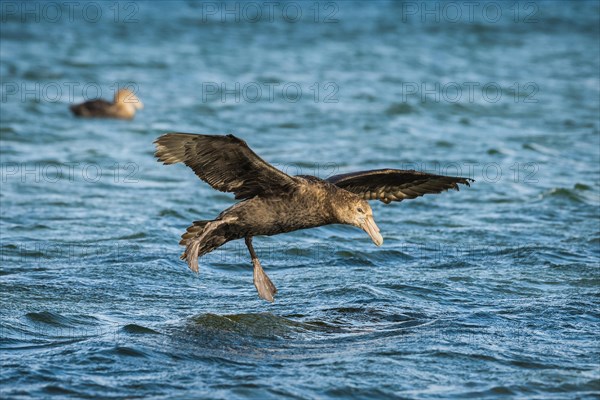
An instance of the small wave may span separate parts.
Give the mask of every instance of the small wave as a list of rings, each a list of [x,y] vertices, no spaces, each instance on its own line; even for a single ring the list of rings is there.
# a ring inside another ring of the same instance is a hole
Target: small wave
[[[556,153],[555,151],[549,148],[537,143],[526,143],[522,145],[522,148],[526,150],[530,150],[541,154],[550,155],[555,155]]]
[[[596,245],[600,245],[600,234],[595,234],[597,235],[591,237],[586,241],[590,244]]]
[[[573,189],[563,188],[554,188],[542,194],[542,199],[563,199],[571,201],[578,203],[584,203],[584,198],[577,193],[577,190]]]
[[[335,257],[336,259],[332,262],[336,265],[344,265],[349,264],[353,265],[357,264],[363,266],[374,266],[375,264],[371,259],[368,253],[359,252],[344,250],[339,250],[335,252]]]
[[[67,327],[71,325],[71,321],[70,319],[59,314],[52,313],[50,312],[45,311],[37,313],[36,312],[28,313],[24,316],[34,323],[39,323],[39,322],[54,326],[61,327]]]
[[[146,238],[148,235],[144,232],[139,232],[119,237],[115,240],[124,240],[139,239]]]
[[[271,338],[284,336],[292,332],[296,328],[302,325],[292,320],[269,313],[248,314],[218,315],[209,313],[193,317],[191,321],[191,326],[209,331],[227,333],[227,332],[240,334],[247,337]]]
[[[392,116],[397,115],[406,115],[416,113],[416,109],[414,107],[407,103],[394,103],[385,110],[385,114]]]
[[[351,307],[336,307],[324,310],[327,315],[332,314],[338,315],[355,320],[366,321],[371,323],[378,322],[404,322],[413,321],[417,319],[428,319],[427,315],[420,313],[407,312],[391,311],[378,308],[368,307]]]
[[[135,324],[129,324],[124,326],[121,330],[124,332],[134,334],[160,334],[160,332],[158,332],[150,328]]]
[[[34,323],[42,323],[57,327],[77,327],[82,325],[93,326],[99,322],[97,318],[89,315],[81,315],[65,316],[60,314],[47,311],[43,311],[41,312],[32,312],[25,314],[25,318]]]
[[[435,143],[437,147],[446,148],[450,148],[454,147],[454,144],[450,142],[442,140],[439,140]]]
[[[288,122],[277,125],[277,127],[285,129],[297,129],[301,128],[301,125],[297,123],[291,122]]]
[[[44,392],[53,395],[61,396],[61,395],[65,396],[67,395],[76,396],[80,395],[80,393],[54,384],[49,384],[51,385],[48,385],[43,388]]]
[[[40,230],[51,229],[49,226],[41,224],[35,224],[33,225],[17,225],[11,228],[11,230],[18,231],[24,231],[26,232]]]
[[[24,79],[34,81],[55,80],[64,79],[65,75],[61,72],[56,71],[52,71],[45,68],[37,68],[25,71],[22,75]]]
[[[580,183],[576,183],[574,186],[574,189],[577,190],[583,191],[587,191],[592,189],[592,187],[585,184]]]
[[[160,209],[159,216],[162,217],[169,217],[184,218],[184,216],[179,213],[175,210],[171,209],[162,209],[161,211]]]
[[[135,357],[139,357],[146,358],[147,354],[144,352],[135,348],[127,346],[116,346],[111,352],[118,355],[124,356]]]
[[[273,76],[260,76],[256,78],[256,82],[275,84],[284,82],[281,78]]]
[[[205,103],[199,105],[195,105],[194,108],[195,112],[201,115],[209,115],[213,116],[217,114],[217,112],[214,108],[209,105]]]
[[[4,126],[0,127],[0,133],[4,135],[2,136],[9,134],[16,134],[17,132],[13,127],[9,126]]]

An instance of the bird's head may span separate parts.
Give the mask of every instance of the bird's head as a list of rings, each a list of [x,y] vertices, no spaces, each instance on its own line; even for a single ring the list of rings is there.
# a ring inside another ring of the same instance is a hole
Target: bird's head
[[[372,240],[377,246],[381,246],[383,242],[383,239],[379,229],[375,223],[373,216],[372,210],[368,202],[356,196],[352,196],[350,199],[346,198],[342,207],[337,207],[337,215],[338,219],[341,223],[355,226],[361,228],[370,236]]]
[[[143,104],[138,98],[131,90],[127,89],[120,89],[115,95],[115,103],[118,103],[132,107],[135,109],[143,109]]]

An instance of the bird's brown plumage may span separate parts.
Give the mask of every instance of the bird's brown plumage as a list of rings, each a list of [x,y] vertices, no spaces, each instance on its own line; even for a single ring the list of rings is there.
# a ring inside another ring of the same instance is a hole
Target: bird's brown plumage
[[[100,99],[87,101],[83,103],[70,106],[71,112],[78,117],[91,118],[105,118],[132,119],[138,109],[142,109],[143,105],[133,92],[127,89],[121,89],[115,94],[113,103]]]
[[[251,254],[254,267],[254,282],[260,297],[272,301],[277,290],[264,272],[252,247],[252,236],[271,235],[336,223],[356,226],[366,231],[377,246],[382,244],[383,240],[374,221],[371,208],[366,200],[380,200],[386,203],[414,198],[429,193],[436,193],[453,188],[458,190],[458,184],[470,185],[471,179],[430,174],[421,172],[389,169],[368,171],[339,175],[323,180],[313,176],[290,176],[270,165],[253,152],[244,141],[232,135],[201,135],[185,133],[168,133],[155,140],[157,158],[165,164],[183,163],[192,169],[198,177],[219,191],[235,193],[235,198],[244,200],[221,212],[214,220],[195,221],[182,236],[180,244],[186,247],[183,257],[193,271],[198,271],[198,257],[210,252],[229,241],[244,238]]]
[[[466,178],[437,175],[411,170],[381,169],[342,174],[330,177],[327,181],[339,187],[356,194],[367,200],[379,200],[387,204],[393,201],[401,201],[405,199],[411,199],[428,194],[436,194],[451,189],[459,190],[458,184],[464,184],[469,186],[473,179]]]
[[[298,184],[298,180],[280,171],[264,161],[250,149],[244,141],[232,135],[203,135],[180,133],[168,133],[156,140],[156,157],[165,164],[170,164],[182,162],[193,170],[197,176],[217,190],[234,193],[236,199],[248,199],[260,194],[265,195],[281,193],[282,190],[286,191]]]

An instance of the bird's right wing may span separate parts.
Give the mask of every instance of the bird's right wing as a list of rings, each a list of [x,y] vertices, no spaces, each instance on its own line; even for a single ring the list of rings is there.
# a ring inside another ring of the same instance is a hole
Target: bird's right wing
[[[367,200],[379,200],[387,204],[393,201],[401,201],[405,199],[411,199],[428,194],[440,193],[449,189],[459,190],[458,184],[464,184],[469,186],[473,179],[468,178],[445,176],[432,174],[411,170],[383,169],[357,172],[333,176],[327,179],[328,182],[358,195]]]
[[[249,148],[246,142],[232,135],[205,135],[182,133],[168,133],[161,136],[154,142],[156,146],[155,156],[165,164],[183,163],[192,169],[198,177],[219,191],[235,193],[235,199],[246,199],[261,194],[270,194],[288,190],[298,183],[297,179],[282,172],[263,160]]]

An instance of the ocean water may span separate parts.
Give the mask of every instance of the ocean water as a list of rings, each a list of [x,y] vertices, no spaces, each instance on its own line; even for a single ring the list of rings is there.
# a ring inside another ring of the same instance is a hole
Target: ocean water
[[[4,398],[322,398],[592,398],[600,394],[600,54],[599,2],[367,2],[118,2],[4,2],[0,3],[1,140],[0,395]],[[385,242],[377,249],[365,233],[352,227],[331,226],[254,240],[260,259],[279,292],[273,305],[259,299],[253,286],[251,264],[243,242],[233,242],[200,259],[200,274],[194,275],[180,259],[179,236],[193,220],[212,218],[235,201],[231,195],[214,191],[183,166],[164,166],[153,159],[153,139],[168,131],[237,134],[265,159],[290,174],[329,175],[372,168],[409,168],[474,178],[473,187],[389,205],[372,204]],[[111,98],[116,88],[126,86],[135,91],[146,107],[131,121],[75,119],[67,105],[98,96]]]

